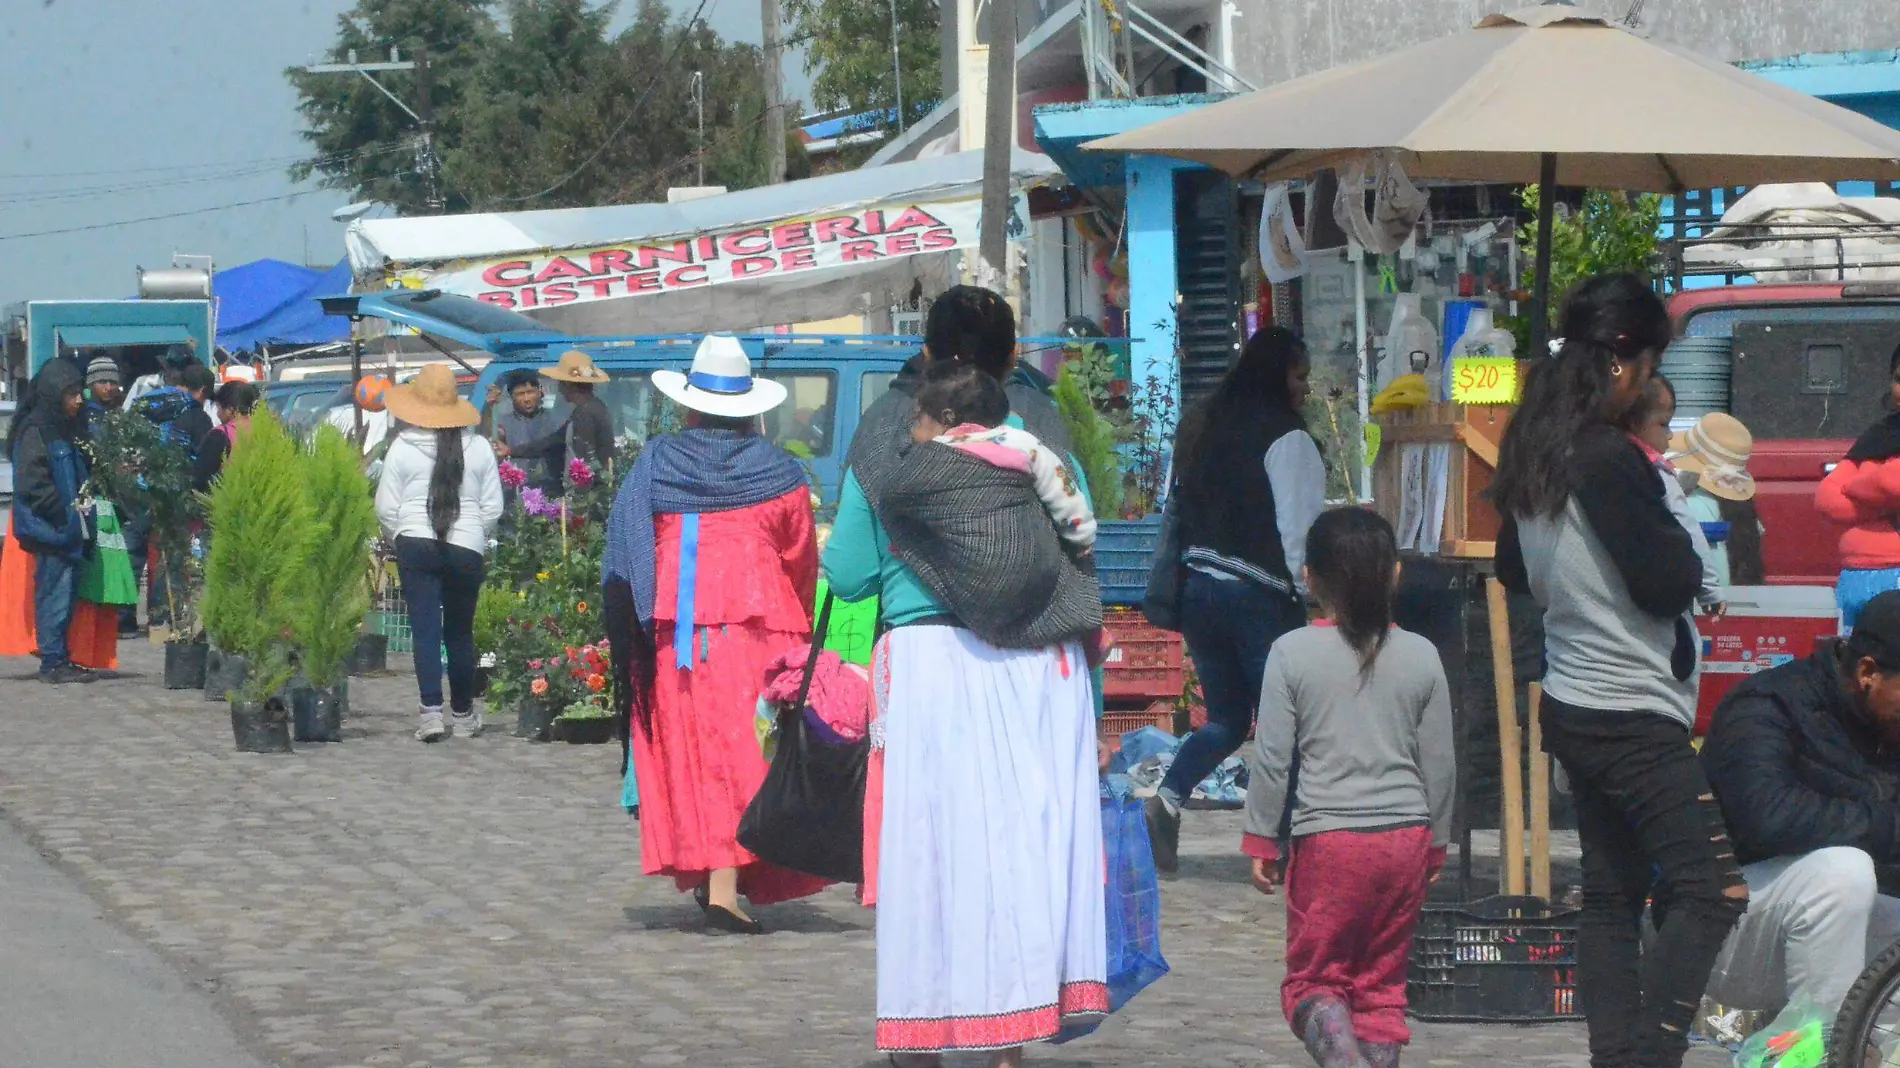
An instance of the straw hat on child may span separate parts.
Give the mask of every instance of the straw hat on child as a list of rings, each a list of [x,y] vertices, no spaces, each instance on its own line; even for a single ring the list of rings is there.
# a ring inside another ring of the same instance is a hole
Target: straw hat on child
[[[480,412],[473,405],[459,396],[454,375],[444,364],[431,364],[422,368],[412,381],[390,387],[385,396],[386,410],[397,419],[409,425],[427,429],[444,429],[476,426],[481,420]]]
[[[1670,442],[1670,457],[1678,469],[1699,475],[1698,486],[1716,497],[1732,501],[1749,501],[1756,495],[1756,484],[1747,467],[1752,451],[1752,435],[1743,423],[1728,413],[1714,412],[1702,416],[1690,429],[1673,435]]]

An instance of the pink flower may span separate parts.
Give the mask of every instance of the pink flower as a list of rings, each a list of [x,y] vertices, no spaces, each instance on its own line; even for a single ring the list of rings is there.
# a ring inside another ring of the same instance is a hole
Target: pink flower
[[[524,511],[531,516],[549,517],[559,514],[559,506],[550,502],[544,491],[534,486],[521,491],[520,500]]]
[[[531,682],[530,687],[531,692],[537,696],[544,695],[547,691],[549,687],[548,681],[544,678],[538,677]]]
[[[584,488],[593,484],[596,479],[595,471],[582,459],[577,457],[570,461],[568,468],[568,479],[577,488]]]
[[[538,658],[529,660],[527,665],[530,670],[538,671],[544,669],[544,660]]]
[[[505,486],[518,489],[526,483],[527,479],[526,471],[508,461],[502,461],[499,466],[499,479]]]

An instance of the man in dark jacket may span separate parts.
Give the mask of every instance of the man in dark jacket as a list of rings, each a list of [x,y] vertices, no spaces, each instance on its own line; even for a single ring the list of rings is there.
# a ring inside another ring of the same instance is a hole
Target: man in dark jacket
[[[1900,864],[1900,591],[1889,591],[1868,602],[1851,637],[1809,657],[1758,674],[1733,691],[1716,710],[1701,757],[1749,888],[1749,910],[1729,936],[1710,980],[1709,997],[1732,1008],[1818,1012],[1829,1022],[1868,960],[1900,938],[1900,900],[1879,892]]]
[[[563,355],[556,366],[544,372],[543,376],[559,383],[562,397],[571,406],[565,438],[568,459],[581,459],[597,472],[604,474],[608,462],[613,458],[615,429],[610,411],[595,393],[596,387],[611,382],[610,377],[598,368],[586,354],[576,350]]]
[[[527,485],[557,497],[563,490],[562,471],[567,423],[555,412],[543,407],[544,392],[538,373],[532,369],[518,369],[509,372],[490,388],[484,417],[489,421],[497,455],[521,468],[527,476]]]
[[[34,557],[34,617],[42,683],[93,682],[93,675],[70,662],[68,632],[75,606],[78,573],[88,542],[87,522],[74,505],[86,476],[86,463],[77,443],[82,432],[83,374],[72,361],[57,359],[48,362],[33,380],[27,406],[15,423],[8,444],[16,479],[11,525],[20,545]]]

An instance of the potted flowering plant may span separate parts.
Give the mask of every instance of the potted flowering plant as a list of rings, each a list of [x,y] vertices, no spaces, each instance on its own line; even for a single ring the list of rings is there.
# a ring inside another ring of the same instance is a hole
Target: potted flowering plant
[[[552,725],[552,735],[572,744],[601,744],[613,737],[613,714],[607,701],[609,643],[604,640],[578,648],[564,648],[565,656],[550,662],[549,669],[553,672],[566,674],[570,682],[577,684],[584,696],[567,704]]]

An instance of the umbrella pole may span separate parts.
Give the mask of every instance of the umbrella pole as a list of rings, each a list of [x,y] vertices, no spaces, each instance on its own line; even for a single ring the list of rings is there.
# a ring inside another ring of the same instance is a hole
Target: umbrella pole
[[[1533,297],[1532,351],[1524,356],[1537,359],[1548,354],[1551,257],[1557,177],[1557,155],[1545,152],[1541,157],[1540,191],[1537,225]]]

